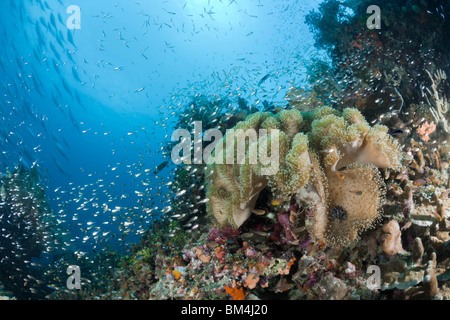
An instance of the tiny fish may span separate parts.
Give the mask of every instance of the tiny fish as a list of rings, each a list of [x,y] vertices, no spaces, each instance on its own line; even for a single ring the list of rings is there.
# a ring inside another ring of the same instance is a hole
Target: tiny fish
[[[284,202],[290,199],[280,198],[276,198],[278,199],[273,199],[271,202],[272,205],[276,206],[280,205]]]
[[[259,231],[255,231],[254,233],[259,236],[265,237],[269,235],[267,232]]]
[[[275,206],[277,206],[281,204],[281,201],[277,199],[273,199],[275,200],[272,200],[271,204]]]
[[[241,236],[242,239],[249,239],[253,237],[254,235],[253,233],[249,232],[245,233],[244,232]]]
[[[413,186],[423,186],[427,184],[427,181],[424,179],[416,179],[413,184],[415,185]]]
[[[135,259],[136,263],[137,262],[141,261],[144,257],[144,255],[138,255]]]
[[[266,212],[265,210],[261,209],[253,209],[252,212],[257,215],[261,216],[265,214]]]
[[[186,192],[186,190],[184,190],[180,191],[180,192],[176,194],[176,197],[178,197],[185,194]]]
[[[158,165],[154,172],[154,174],[157,174],[167,166],[168,162],[169,161],[163,161],[162,163]]]
[[[265,81],[269,78],[270,74],[266,74],[258,83],[258,87],[259,86]]]

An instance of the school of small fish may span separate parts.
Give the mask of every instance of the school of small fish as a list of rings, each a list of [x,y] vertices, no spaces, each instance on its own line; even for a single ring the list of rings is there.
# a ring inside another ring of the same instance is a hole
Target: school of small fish
[[[42,235],[47,253],[69,252],[78,257],[88,257],[111,247],[124,251],[141,237],[156,220],[178,220],[190,234],[199,228],[199,215],[208,201],[198,178],[200,174],[195,165],[184,167],[190,177],[190,187],[181,188],[172,184],[176,168],[166,151],[172,132],[182,116],[179,111],[201,92],[214,92],[214,97],[245,98],[251,109],[259,108],[266,99],[284,104],[284,96],[289,87],[281,85],[299,78],[307,58],[299,57],[296,48],[274,60],[255,51],[241,51],[232,55],[233,61],[227,62],[228,69],[186,75],[188,81],[164,89],[167,95],[158,97],[158,79],[168,77],[166,62],[155,58],[162,53],[176,60],[183,56],[183,45],[197,45],[207,37],[219,39],[219,35],[231,38],[241,31],[240,21],[224,23],[233,12],[249,23],[243,37],[251,42],[262,33],[252,24],[259,19],[267,20],[278,14],[295,26],[295,11],[303,11],[301,5],[283,1],[268,8],[260,0],[250,9],[236,0],[204,1],[203,5],[195,5],[189,1],[179,2],[159,1],[151,7],[143,1],[108,3],[99,11],[82,8],[82,30],[68,30],[66,10],[69,4],[62,0],[31,0],[26,2],[5,0],[0,8],[2,12],[1,26],[0,85],[0,171],[3,177],[14,177],[21,168],[28,168],[38,176],[51,208],[51,215],[58,225],[58,235]],[[139,120],[122,120],[118,110],[124,106],[134,112],[132,105],[151,102],[154,95],[162,100],[146,114],[136,110]],[[218,105],[214,110],[199,109],[211,122],[207,124],[215,127],[218,116],[225,112],[230,118],[238,106],[230,104],[224,109]],[[108,89],[111,79],[124,79],[135,74],[143,66],[148,66],[149,73],[130,82],[131,88],[120,92],[122,84]],[[20,256],[23,244],[14,243],[10,253],[0,258],[0,267],[15,254]],[[61,288],[63,279],[56,278],[50,288]],[[225,54],[215,53],[215,59],[225,60]],[[188,114],[184,123],[190,123],[195,119]],[[2,236],[8,241],[8,231],[2,229]],[[104,26],[90,30],[90,23]],[[302,52],[305,57],[312,52],[312,48]],[[24,278],[35,279],[35,275],[29,274]],[[64,264],[63,260],[56,260],[55,265]],[[1,219],[15,220],[1,214]],[[273,26],[282,31],[283,24]],[[296,55],[296,63],[288,58]],[[34,267],[38,262],[26,261]],[[64,241],[54,240],[60,235]],[[172,38],[161,38],[168,33]],[[117,109],[105,108],[109,104]]]

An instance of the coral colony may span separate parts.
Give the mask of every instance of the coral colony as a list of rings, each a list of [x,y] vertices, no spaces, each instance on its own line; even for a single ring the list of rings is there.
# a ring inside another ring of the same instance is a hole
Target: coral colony
[[[434,9],[424,4],[403,6],[391,3],[389,12],[382,14],[382,29],[368,29],[364,20],[356,18],[364,14],[369,4],[365,0],[354,4],[355,18],[344,19],[343,6],[336,1],[328,0],[306,18],[316,36],[316,46],[332,53],[332,65],[319,61],[311,69],[311,89],[291,88],[286,95],[286,108],[271,107],[269,102],[259,110],[250,110],[242,98],[234,112],[226,108],[227,100],[196,98],[191,103],[198,110],[211,110],[220,132],[207,131],[215,127],[202,128],[199,124],[211,124],[210,115],[197,113],[193,108],[188,108],[180,123],[183,129],[196,128],[172,137],[175,142],[167,151],[179,159],[173,194],[184,190],[180,186],[197,186],[200,181],[205,187],[185,203],[199,209],[195,218],[184,210],[177,210],[172,214],[171,223],[179,223],[179,230],[168,229],[169,237],[165,238],[158,233],[145,239],[125,266],[116,273],[117,282],[103,298],[145,299],[223,299],[227,300],[290,299],[450,299],[449,213],[449,177],[448,110],[446,73],[449,63],[443,38],[439,32],[420,51],[410,49],[406,38],[423,37],[421,27],[449,29],[440,22],[427,17]],[[413,16],[418,25],[410,34],[400,31],[404,26],[398,17]],[[190,240],[178,240],[185,234],[193,235]],[[152,250],[140,259],[142,250]],[[401,48],[409,53],[398,57]],[[435,49],[432,55],[428,50],[433,44]],[[441,60],[438,66],[433,58]]]
[[[18,169],[0,177],[0,216],[1,236],[9,240],[1,243],[1,295],[20,299],[32,297],[56,299],[174,299],[211,300],[318,299],[329,300],[352,299],[439,299],[450,300],[450,184],[449,83],[446,75],[450,70],[450,25],[448,21],[449,4],[435,5],[435,1],[376,1],[381,10],[379,27],[367,28],[367,9],[373,1],[345,1],[325,0],[305,17],[314,35],[316,49],[325,51],[331,59],[314,58],[307,67],[308,85],[291,83],[283,106],[274,106],[268,100],[254,108],[243,98],[196,95],[175,114],[177,130],[162,150],[167,159],[153,171],[154,175],[174,169],[165,184],[169,190],[170,206],[144,208],[145,212],[157,212],[159,217],[124,254],[111,249],[98,254],[93,262],[73,252],[59,250],[58,245],[69,240],[52,236],[57,225],[52,216],[35,170]],[[21,262],[35,258],[48,246],[57,266],[78,265],[84,278],[79,290],[65,288],[66,274],[46,272]],[[214,315],[215,308],[188,306],[181,313]],[[11,258],[10,251],[20,253],[21,261]],[[269,74],[259,80],[259,86],[270,80]]]

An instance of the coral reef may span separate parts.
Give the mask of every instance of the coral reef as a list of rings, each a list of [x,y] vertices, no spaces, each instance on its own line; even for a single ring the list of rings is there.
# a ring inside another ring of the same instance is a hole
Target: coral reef
[[[207,196],[210,200],[207,207],[209,212],[221,227],[229,225],[238,228],[249,218],[261,191],[267,187],[275,197],[289,199],[294,196],[305,204],[313,207],[314,224],[312,228],[314,237],[330,245],[344,245],[357,238],[358,233],[370,227],[379,215],[379,208],[383,198],[383,184],[375,167],[399,169],[402,156],[398,142],[387,134],[387,128],[380,125],[371,128],[357,109],[346,109],[341,113],[329,107],[317,108],[309,117],[311,132],[298,132],[302,129],[303,117],[296,109],[284,110],[274,115],[266,112],[253,114],[235,127],[239,129],[278,129],[279,146],[278,171],[263,175],[261,173],[263,165],[259,163],[251,164],[248,160],[257,149],[251,146],[265,144],[265,139],[260,136],[258,141],[247,145],[246,164],[238,164],[237,157],[225,164],[225,153],[219,155],[224,162],[210,164],[208,169],[211,177],[208,183]],[[336,216],[332,211],[341,207],[342,215]],[[263,152],[268,152],[268,148],[263,148]],[[225,135],[224,142],[229,142]]]
[[[204,164],[181,164],[175,170],[171,187],[172,206],[167,219],[154,224],[118,267],[112,268],[106,292],[94,297],[104,299],[217,299],[232,300],[281,299],[375,299],[379,300],[450,299],[450,228],[448,110],[446,73],[449,65],[449,25],[439,17],[450,9],[447,3],[437,7],[430,1],[409,1],[403,4],[381,0],[376,3],[385,7],[382,17],[383,32],[367,28],[365,17],[369,1],[344,1],[326,0],[306,18],[316,36],[316,47],[327,50],[331,63],[315,59],[307,68],[309,87],[294,83],[286,95],[286,108],[274,108],[266,101],[260,110],[249,109],[244,98],[239,98],[235,107],[226,99],[195,98],[184,109],[177,122],[178,127],[191,130],[193,120],[207,124],[204,129],[219,128],[224,136],[212,156],[215,161]],[[345,11],[351,5],[355,14]],[[173,145],[169,144],[165,151],[169,153]],[[265,162],[261,155],[272,160]]]
[[[55,234],[58,230],[45,195],[44,187],[39,182],[37,167],[28,170],[21,166],[12,172],[8,172],[0,177],[0,236],[1,240],[0,251],[1,260],[0,267],[0,281],[6,290],[10,291],[18,299],[43,298],[50,291],[43,282],[42,270],[30,262],[34,258],[39,258],[42,253],[54,247],[57,240]]]
[[[276,115],[267,112],[251,114],[245,121],[239,122],[231,133],[227,133],[219,144],[227,144],[221,151],[217,147],[213,155],[215,161],[207,167],[208,187],[206,196],[209,200],[207,208],[221,226],[231,225],[236,228],[242,225],[250,216],[258,198],[259,193],[268,185],[280,196],[286,196],[302,188],[309,179],[309,173],[311,169],[306,136],[298,131],[302,121],[301,113],[296,110],[285,110]],[[275,168],[269,167],[261,161],[261,154],[276,156],[276,160],[269,163],[276,164]],[[280,127],[286,128],[286,132],[277,130],[266,135],[259,135],[259,129],[276,129]],[[254,141],[247,141],[244,136],[253,134]],[[277,152],[272,153],[272,147],[275,142]],[[245,162],[239,161],[239,157],[245,158]],[[243,150],[247,150],[245,156]]]
[[[227,119],[220,117],[215,104],[201,99],[194,104],[202,111],[209,110],[213,121],[220,124],[226,147],[212,154],[216,161],[204,166],[181,167],[175,177],[173,194],[192,189],[194,195],[184,194],[180,205],[173,208],[172,221],[191,221],[194,199],[206,199],[206,210],[212,219],[198,225],[197,233],[181,240],[182,234],[153,232],[135,249],[121,269],[114,271],[114,284],[104,298],[123,299],[328,299],[450,299],[450,260],[449,256],[450,228],[448,113],[446,73],[449,65],[448,24],[438,17],[448,11],[448,3],[436,8],[430,1],[410,1],[404,4],[380,0],[376,4],[390,9],[382,11],[382,32],[367,28],[365,17],[369,1],[343,1],[327,0],[308,15],[307,20],[316,37],[316,46],[329,54],[331,63],[316,59],[307,67],[309,87],[294,83],[286,95],[287,109],[273,108],[266,102],[259,111],[249,110],[241,97]],[[278,141],[278,167],[273,167],[257,158],[258,152],[269,156]],[[184,125],[188,127],[191,119],[208,121],[206,112],[200,115],[194,107],[187,109]],[[236,135],[224,131],[231,128],[243,130]],[[378,275],[369,273],[379,268],[379,281],[370,282]],[[198,186],[205,182],[206,194]],[[248,129],[255,130],[255,135],[245,133]],[[352,6],[353,15],[345,9]],[[418,23],[409,24],[411,18]]]

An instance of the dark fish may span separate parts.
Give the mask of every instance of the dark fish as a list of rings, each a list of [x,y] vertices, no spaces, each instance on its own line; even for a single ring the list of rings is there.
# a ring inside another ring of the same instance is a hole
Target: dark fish
[[[154,172],[154,174],[158,174],[161,171],[167,166],[168,162],[169,161],[165,161],[163,162],[159,165],[157,167]]]
[[[401,129],[395,129],[397,130],[393,130],[391,133],[390,131],[390,135],[401,134],[402,134],[405,132]]]
[[[56,25],[56,21],[55,17],[53,13],[51,13],[50,16],[50,20],[51,24],[55,29],[57,28]]]
[[[60,13],[58,13],[58,20],[63,26],[64,24],[64,23],[62,19],[62,17]]]
[[[59,171],[65,175],[70,176],[68,172],[66,171],[65,170],[61,164],[52,156],[52,158],[55,164]]]
[[[81,82],[81,78],[80,80],[77,70],[73,65],[72,67],[72,73],[76,81],[77,80],[79,82]]]
[[[70,29],[68,29],[67,36],[68,41],[75,47],[76,47],[75,43],[74,42],[72,34]]]
[[[258,83],[258,87],[259,86],[265,81],[269,78],[270,74],[266,74]]]

